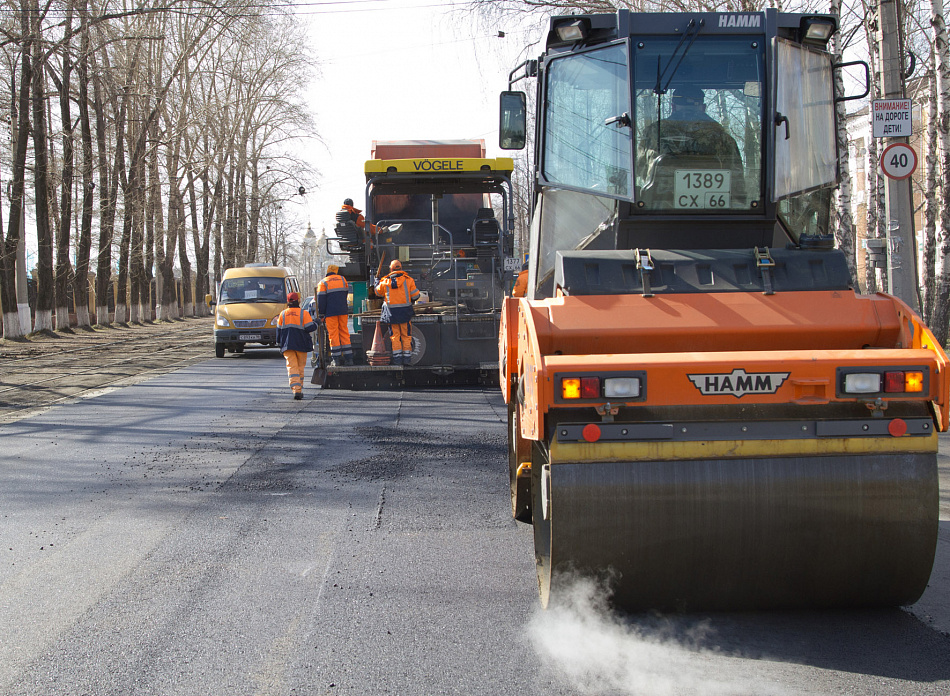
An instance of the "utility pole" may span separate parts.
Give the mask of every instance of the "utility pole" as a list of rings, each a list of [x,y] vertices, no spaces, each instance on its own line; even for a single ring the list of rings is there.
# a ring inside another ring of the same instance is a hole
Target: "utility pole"
[[[909,176],[903,179],[886,178],[885,207],[887,219],[887,238],[888,292],[902,300],[915,311],[920,311],[918,274],[917,269],[917,243],[913,217],[912,180]],[[888,99],[901,99],[905,98],[904,65],[900,36],[900,0],[879,0],[879,43],[881,48],[882,80],[883,98]],[[884,145],[909,142],[907,137],[886,137]]]

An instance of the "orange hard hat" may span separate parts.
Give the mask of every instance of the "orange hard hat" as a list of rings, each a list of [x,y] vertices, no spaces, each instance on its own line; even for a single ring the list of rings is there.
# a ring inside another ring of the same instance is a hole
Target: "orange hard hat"
[[[401,270],[402,268],[401,262],[398,260],[393,260],[390,264],[389,268],[391,272],[392,271]]]

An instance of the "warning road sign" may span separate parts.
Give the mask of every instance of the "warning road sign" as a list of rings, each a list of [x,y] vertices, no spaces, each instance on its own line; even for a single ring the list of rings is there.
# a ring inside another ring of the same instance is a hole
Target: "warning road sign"
[[[872,100],[872,136],[876,138],[887,137],[910,137],[912,133],[912,99],[885,99],[885,100]]]
[[[917,156],[915,151],[910,145],[903,143],[895,143],[885,148],[881,155],[880,165],[883,172],[887,177],[897,180],[905,179],[912,175],[917,165]]]

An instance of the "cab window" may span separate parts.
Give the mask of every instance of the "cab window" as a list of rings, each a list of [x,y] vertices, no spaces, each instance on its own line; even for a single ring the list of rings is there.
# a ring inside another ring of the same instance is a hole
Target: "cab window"
[[[650,37],[635,41],[635,92],[636,185],[638,209],[673,211],[677,213],[760,210],[762,203],[762,123],[764,88],[762,42],[751,38],[700,37],[683,53],[682,47],[677,55],[678,37]]]
[[[619,197],[630,196],[631,164],[631,146],[630,129],[620,121],[605,123],[629,112],[628,66],[626,44],[616,44],[604,48],[556,59],[552,62],[547,74],[543,172],[548,181]]]

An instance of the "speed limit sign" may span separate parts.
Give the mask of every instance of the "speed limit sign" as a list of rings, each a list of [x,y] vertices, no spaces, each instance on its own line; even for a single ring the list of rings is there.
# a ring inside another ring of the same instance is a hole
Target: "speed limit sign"
[[[894,143],[885,148],[881,155],[880,164],[883,173],[889,178],[897,180],[905,179],[912,175],[917,165],[917,156],[915,150],[909,145],[905,143]]]

